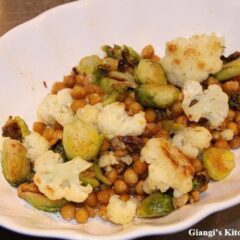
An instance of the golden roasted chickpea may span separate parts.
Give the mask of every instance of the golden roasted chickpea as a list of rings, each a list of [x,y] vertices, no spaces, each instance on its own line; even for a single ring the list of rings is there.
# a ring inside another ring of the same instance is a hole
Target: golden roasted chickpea
[[[82,208],[77,209],[75,212],[75,218],[78,223],[86,223],[88,221],[88,217],[89,217],[88,213],[86,209],[82,207]]]
[[[123,180],[119,179],[115,181],[114,184],[114,188],[113,188],[115,193],[120,195],[123,194],[127,194],[129,191],[129,187]]]
[[[214,146],[217,148],[224,149],[230,149],[230,147],[227,141],[223,139],[219,139],[215,142]]]
[[[74,219],[75,211],[76,209],[74,205],[72,204],[67,204],[65,205],[61,208],[60,213],[63,219],[70,221],[70,220]]]
[[[65,76],[63,82],[65,86],[65,87],[69,88],[73,88],[76,83],[76,80],[74,76],[68,75],[70,76]]]
[[[142,51],[141,54],[142,58],[150,59],[151,58],[154,56],[154,50],[153,46],[149,44],[150,45],[145,46]]]
[[[133,164],[133,168],[134,172],[138,174],[139,175],[140,175],[146,172],[148,168],[148,167],[147,163],[139,160],[135,161]]]
[[[91,105],[94,105],[100,102],[102,102],[103,99],[102,96],[97,93],[93,93],[87,96],[88,100]]]
[[[132,168],[128,168],[124,173],[123,177],[125,182],[130,186],[134,186],[138,181],[138,176]]]
[[[102,190],[98,192],[97,193],[97,199],[100,204],[108,204],[110,198],[112,193],[112,190],[110,189],[104,189],[106,190]]]
[[[86,104],[85,100],[81,99],[79,100],[74,100],[72,104],[71,103],[71,108],[74,113],[76,113],[79,108],[83,108]]]
[[[87,94],[85,88],[81,86],[77,85],[75,85],[72,90],[71,92],[71,96],[75,99],[80,99],[85,98]]]
[[[34,122],[33,125],[33,131],[34,131],[40,134],[41,136],[46,126],[43,122]]]
[[[144,194],[143,188],[143,184],[144,182],[145,181],[141,180],[136,184],[135,188],[135,192],[140,195]]]
[[[145,110],[145,118],[147,122],[147,123],[151,123],[156,121],[157,119],[157,114],[154,109],[150,108],[149,108]]]
[[[113,183],[117,180],[118,176],[117,171],[114,169],[113,169],[107,173],[106,176],[108,180],[112,183]]]
[[[90,207],[96,207],[97,205],[97,201],[98,203],[97,197],[95,192],[92,192],[92,194],[91,192],[85,201],[85,204]]]
[[[62,82],[55,82],[52,87],[52,91],[51,89],[52,94],[56,94],[61,90],[65,88],[65,84]]]

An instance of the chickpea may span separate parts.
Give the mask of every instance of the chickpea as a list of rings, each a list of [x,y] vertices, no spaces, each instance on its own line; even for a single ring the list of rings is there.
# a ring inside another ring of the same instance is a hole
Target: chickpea
[[[219,139],[215,142],[214,146],[217,148],[224,149],[230,149],[229,145],[227,141],[223,139]]]
[[[138,176],[133,169],[129,168],[124,172],[124,177],[123,175],[124,180],[129,186],[133,186],[137,184],[136,183],[138,182]]]
[[[114,192],[117,194],[121,194],[119,195],[124,194],[125,194],[129,192],[129,187],[123,180],[119,179],[115,181],[114,184]]]
[[[63,82],[65,86],[65,87],[69,88],[73,88],[76,83],[76,80],[74,76],[68,75],[70,76],[65,76]]]
[[[144,182],[145,181],[141,180],[136,184],[135,189],[136,193],[140,195],[144,194],[143,188],[143,184]]]
[[[77,85],[75,85],[72,90],[71,92],[71,96],[75,99],[80,99],[85,98],[86,94],[87,94],[85,88],[81,86]]]
[[[177,123],[181,124],[185,126],[187,126],[188,122],[188,120],[186,116],[182,115],[181,114],[178,118],[177,116],[176,123]]]
[[[74,205],[71,204],[67,204],[65,205],[61,208],[60,213],[63,219],[64,219],[69,221],[73,219],[75,214],[75,210],[76,210]]]
[[[89,94],[98,93],[100,95],[104,94],[103,93],[102,89],[98,86],[94,84],[89,84],[85,86],[85,89],[88,95]]]
[[[88,221],[88,217],[89,217],[88,213],[86,209],[82,207],[82,208],[77,209],[75,212],[75,218],[78,223],[86,223]]]
[[[88,215],[90,218],[94,218],[96,216],[96,212],[94,208],[87,206],[89,205],[84,205],[84,207],[88,213]]]
[[[110,147],[110,143],[108,139],[104,139],[101,146],[100,150],[103,151],[107,151]]]
[[[169,137],[169,135],[167,131],[163,129],[161,129],[156,133],[156,137],[159,137],[168,139]]]
[[[234,111],[230,109],[229,109],[227,118],[228,118],[229,121],[233,121],[235,117],[236,113],[235,115],[235,111]]]
[[[114,166],[116,167],[114,167],[118,175],[120,175],[124,170],[126,166],[127,165],[123,162],[119,162],[119,163]]]
[[[240,124],[240,112],[236,111],[235,114],[235,116],[234,121],[238,124]]]
[[[107,206],[105,205],[100,205],[97,213],[99,217],[100,216],[102,219],[106,220],[107,218]]]
[[[127,155],[128,154],[127,150],[123,149],[119,149],[115,151],[114,154],[116,157],[123,157]]]
[[[240,147],[240,137],[237,137],[233,139],[229,142],[231,149],[236,149]]]
[[[112,190],[110,189],[104,189],[106,190],[102,190],[98,192],[97,193],[97,199],[100,204],[108,204],[110,198],[112,193]]]
[[[228,81],[224,83],[222,87],[223,91],[224,91],[229,94],[229,93],[236,92],[238,90],[239,86],[239,82],[237,81]]]
[[[178,116],[182,114],[183,112],[182,106],[181,102],[175,102],[171,107],[171,112],[173,115],[174,116]]]
[[[48,141],[49,141],[54,137],[54,133],[55,133],[54,129],[50,127],[46,128],[43,130],[42,136]]]
[[[148,168],[148,167],[147,163],[139,160],[135,161],[133,164],[133,168],[134,172],[138,174],[139,175],[140,175],[146,172]]]
[[[200,192],[198,191],[194,191],[190,193],[190,203],[196,202],[199,201],[200,196]]]
[[[42,135],[43,132],[46,126],[43,122],[34,122],[33,125],[33,131],[34,131]]]
[[[201,161],[199,159],[195,158],[191,160],[191,162],[194,168],[195,172],[199,172],[203,170],[203,165]]]
[[[131,97],[127,97],[124,102],[124,103],[126,107],[126,109],[129,109],[130,105],[135,102],[135,98]]]
[[[157,117],[157,113],[153,110],[155,109],[149,108],[145,110],[145,118],[147,122],[147,123],[151,123],[156,121]]]
[[[129,114],[132,115],[136,114],[143,110],[143,107],[138,102],[134,102],[130,104],[129,109]]]
[[[227,124],[227,128],[232,130],[234,135],[235,136],[239,134],[239,129],[238,125],[234,122],[230,122]]]
[[[63,82],[55,82],[52,87],[52,91],[51,89],[52,94],[56,94],[61,90],[65,88],[65,86]]]
[[[86,104],[85,100],[81,99],[79,100],[74,100],[72,104],[71,103],[71,108],[74,113],[76,113],[79,108],[83,108]]]
[[[124,194],[120,195],[119,199],[124,202],[127,202],[129,199],[130,198],[128,194]]]
[[[80,74],[76,76],[76,84],[81,85],[83,85],[83,82],[85,78],[85,76],[81,74]]]
[[[220,83],[217,79],[211,76],[211,78],[210,76],[207,80],[207,85],[210,86],[208,85],[213,85],[214,84],[219,85]]]
[[[92,192],[92,194],[91,192],[85,201],[85,204],[90,207],[96,207],[97,205],[97,201],[98,203],[97,197],[95,192]]]
[[[88,100],[91,105],[94,105],[102,101],[102,96],[101,96],[97,93],[93,93],[87,96]]]
[[[175,198],[177,197],[173,197],[172,201],[173,203],[173,205],[175,209],[178,208],[182,207],[183,206],[187,203],[189,199],[189,195],[188,194],[185,194],[181,195],[182,196]]]
[[[118,176],[117,171],[114,169],[113,169],[107,173],[106,176],[108,180],[112,183],[113,183],[117,180]]]
[[[145,194],[137,195],[139,194],[133,196],[137,199],[137,200],[141,202],[142,201],[146,198],[146,195]]]
[[[144,47],[141,53],[142,58],[150,59],[151,58],[154,56],[154,49],[152,45],[148,45]]]

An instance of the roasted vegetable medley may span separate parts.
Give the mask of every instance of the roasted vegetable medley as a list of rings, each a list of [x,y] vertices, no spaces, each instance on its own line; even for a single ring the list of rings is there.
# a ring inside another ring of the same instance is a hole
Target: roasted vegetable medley
[[[79,223],[86,223],[88,219],[97,216],[116,224],[127,224],[133,222],[136,217],[141,218],[162,217],[187,204],[192,204],[200,200],[203,192],[207,191],[209,181],[219,181],[229,177],[236,164],[234,154],[231,150],[240,148],[240,66],[239,51],[224,57],[224,39],[212,34],[210,35],[196,35],[189,38],[178,38],[167,43],[164,57],[158,57],[151,45],[145,46],[140,54],[126,45],[103,46],[104,58],[95,55],[84,57],[63,80],[54,83],[50,93],[42,101],[37,109],[37,118],[31,131],[20,116],[10,117],[2,128],[1,161],[3,175],[8,183],[17,189],[18,196],[39,210],[50,212],[59,212],[64,220],[75,220]]]

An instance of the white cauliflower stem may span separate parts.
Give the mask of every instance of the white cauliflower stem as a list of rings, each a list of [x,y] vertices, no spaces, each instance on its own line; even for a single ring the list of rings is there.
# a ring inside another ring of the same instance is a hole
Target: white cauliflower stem
[[[136,136],[141,135],[144,131],[146,124],[145,115],[146,114],[142,111],[138,113],[133,116],[129,116],[125,110],[125,106],[124,104],[119,102],[115,102],[104,107],[102,111],[99,113],[97,121],[99,130],[109,138],[113,138],[116,136]]]
[[[148,168],[149,172],[148,176],[144,183],[143,188],[145,192],[150,193],[159,190],[163,192],[167,191],[169,187],[174,189],[181,193],[186,193],[192,190],[192,179],[194,172],[193,166],[188,158],[168,141],[162,138],[151,138],[146,144],[143,148],[141,152],[141,160],[146,162],[150,164]]]
[[[205,35],[195,35],[188,39],[184,38],[178,38],[172,41],[167,43],[165,54],[161,61],[163,67],[167,74],[168,80],[173,84],[182,87],[185,81],[190,80],[201,82],[207,78],[209,74],[213,74],[219,71],[222,67],[222,62],[220,58],[223,52],[224,47],[224,43],[223,38],[220,38],[213,34],[209,36]]]
[[[137,204],[137,200],[135,199],[129,199],[129,200],[125,202],[119,199],[119,196],[115,195],[112,195],[110,199],[107,208],[107,215],[108,219],[114,223],[119,224],[127,224],[132,222],[136,214]]]
[[[183,91],[184,98],[182,104],[183,109],[189,120],[197,122],[202,118],[209,120],[211,129],[218,128],[227,116],[229,107],[228,104],[228,98],[227,94],[223,92],[221,88],[217,85],[210,85],[207,89],[203,91],[200,83],[192,81],[187,81],[184,86]],[[193,101],[196,101],[196,103],[192,105]]]
[[[73,100],[70,93],[71,89],[67,88],[58,92],[56,96],[55,94],[50,94],[44,98],[42,102],[40,104],[38,110],[38,119],[43,122],[47,124],[52,124],[56,121],[62,125],[63,126],[68,123],[72,121],[74,117],[73,112],[71,108],[71,103],[72,105]]]
[[[56,200],[64,198],[70,201],[77,202],[83,202],[88,196],[92,191],[92,186],[88,184],[87,186],[82,186],[79,177],[80,172],[84,171],[89,168],[92,164],[88,162],[83,160],[79,156],[70,161],[63,163],[63,161],[59,154],[49,150],[38,157],[35,161],[35,167],[36,173],[34,177],[34,181],[37,186],[41,192],[47,196],[50,200]]]
[[[38,133],[36,132],[32,132],[24,138],[23,144],[27,151],[27,157],[33,162],[39,156],[48,150],[50,146],[48,141]]]
[[[209,147],[211,139],[212,139],[211,132],[210,134],[209,130],[203,127],[187,127],[175,135],[172,140],[173,145],[177,147],[186,155],[191,158],[196,158],[202,150],[208,147]]]

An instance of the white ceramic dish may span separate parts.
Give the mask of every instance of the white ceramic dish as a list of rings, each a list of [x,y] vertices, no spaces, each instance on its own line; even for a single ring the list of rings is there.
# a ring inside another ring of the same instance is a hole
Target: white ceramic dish
[[[55,81],[62,79],[78,61],[82,57],[89,54],[100,53],[99,47],[104,44],[121,43],[127,44],[139,50],[147,44],[152,43],[159,54],[163,53],[165,42],[179,36],[189,36],[195,33],[208,33],[215,32],[226,37],[226,54],[237,49],[240,37],[235,27],[239,16],[240,1],[228,0],[211,0],[186,0],[182,1],[174,0],[118,0],[114,1],[108,0],[83,0],[55,8],[5,34],[0,40],[0,80],[1,84],[0,93],[0,126],[5,121],[8,115],[20,115],[30,124],[35,117],[36,107],[41,99],[50,90],[43,87],[43,80],[49,86]],[[196,204],[186,206],[163,218],[148,220],[124,227],[116,226],[103,222],[98,219],[91,220],[89,224],[79,225],[70,224],[62,221],[56,216],[39,212],[31,208],[18,198],[15,190],[8,185],[0,173],[0,190],[1,194],[0,217],[0,225],[25,234],[72,239],[124,239],[153,234],[167,234],[185,229],[212,213],[240,203],[240,172],[239,153],[237,153],[238,163],[230,177],[223,181],[211,184],[208,191],[201,197],[201,201]]]

